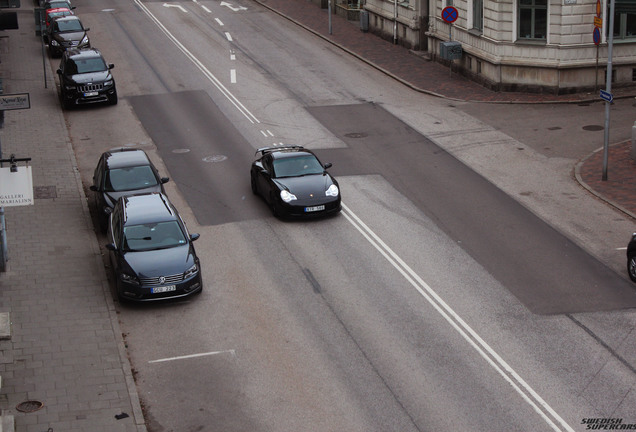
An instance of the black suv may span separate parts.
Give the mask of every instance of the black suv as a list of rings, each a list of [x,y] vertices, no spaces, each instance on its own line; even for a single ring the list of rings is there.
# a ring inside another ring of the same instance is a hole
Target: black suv
[[[67,109],[77,105],[104,102],[113,105],[117,103],[117,95],[115,81],[110,71],[115,65],[107,64],[101,53],[96,48],[84,49],[71,48],[63,52],[60,65],[57,71],[60,83],[60,96],[63,107]]]
[[[141,302],[174,298],[181,298],[197,294],[202,291],[202,279],[199,260],[192,243],[199,238],[199,234],[190,234],[176,209],[168,200],[166,196],[160,193],[150,193],[119,198],[109,220],[107,251],[116,282],[117,295],[120,300],[128,300]]]

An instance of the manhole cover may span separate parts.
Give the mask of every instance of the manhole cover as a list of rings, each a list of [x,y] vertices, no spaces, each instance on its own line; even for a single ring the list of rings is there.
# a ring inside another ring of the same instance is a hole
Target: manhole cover
[[[30,401],[26,401],[22,402],[16,406],[16,409],[21,412],[27,412],[27,413],[36,411],[42,408],[43,407],[43,403],[39,401],[31,400]]]
[[[191,150],[187,149],[183,149],[184,148],[180,149],[176,149],[172,150],[172,153],[180,154],[183,153],[187,153]]]
[[[365,133],[357,133],[353,132],[355,133],[349,133],[345,134],[346,137],[351,138],[363,138],[369,136]]]
[[[604,126],[598,125],[589,125],[585,126],[581,129],[588,131],[599,131],[604,129]]]
[[[227,158],[226,156],[222,155],[213,155],[215,156],[210,156],[203,158],[204,163],[205,162],[209,162],[213,163],[225,161]]]

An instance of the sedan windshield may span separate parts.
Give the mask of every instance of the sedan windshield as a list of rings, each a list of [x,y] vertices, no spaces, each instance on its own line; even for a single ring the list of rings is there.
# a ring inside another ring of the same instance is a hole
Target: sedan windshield
[[[156,186],[158,182],[150,166],[144,165],[145,166],[128,167],[124,168],[114,169],[107,171],[104,188],[108,192],[112,192],[136,190]]]
[[[168,221],[166,222],[152,223],[129,226],[124,227],[123,249],[127,251],[146,251],[150,250],[170,248],[187,244],[185,235],[177,221]]]
[[[59,32],[79,32],[84,30],[80,21],[78,20],[72,20],[68,21],[56,21],[56,30]]]
[[[325,171],[323,167],[314,155],[302,155],[294,157],[288,157],[274,160],[273,162],[274,178],[291,177],[295,177],[313,174],[321,174]]]

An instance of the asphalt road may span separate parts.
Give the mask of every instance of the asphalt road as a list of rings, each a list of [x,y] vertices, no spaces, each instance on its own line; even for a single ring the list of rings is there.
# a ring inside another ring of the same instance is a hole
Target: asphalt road
[[[250,2],[225,7],[215,2],[181,3],[103,1],[98,4],[77,0],[77,12],[91,29],[91,38],[115,67],[120,103],[114,107],[95,107],[67,112],[66,117],[83,181],[87,188],[99,153],[113,147],[130,146],[145,148],[163,173],[172,177],[166,189],[193,232],[202,233],[196,245],[203,264],[205,292],[193,301],[155,305],[120,305],[119,315],[150,431],[191,430],[350,430],[574,430],[584,418],[613,416],[635,424],[633,331],[636,317],[627,307],[635,300],[616,249],[634,224],[573,187],[569,175],[572,157],[546,155],[502,130],[483,109],[479,116],[465,114],[472,107],[417,94]],[[249,167],[255,148],[278,143],[303,144],[317,151],[339,176],[346,210],[338,217],[307,222],[283,222],[273,218],[264,203],[249,191]]]

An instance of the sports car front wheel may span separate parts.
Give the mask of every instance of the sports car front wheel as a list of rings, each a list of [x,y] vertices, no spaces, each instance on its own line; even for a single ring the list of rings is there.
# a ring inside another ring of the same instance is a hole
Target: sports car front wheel
[[[636,282],[636,253],[633,253],[628,256],[627,268],[630,279],[634,282]]]

